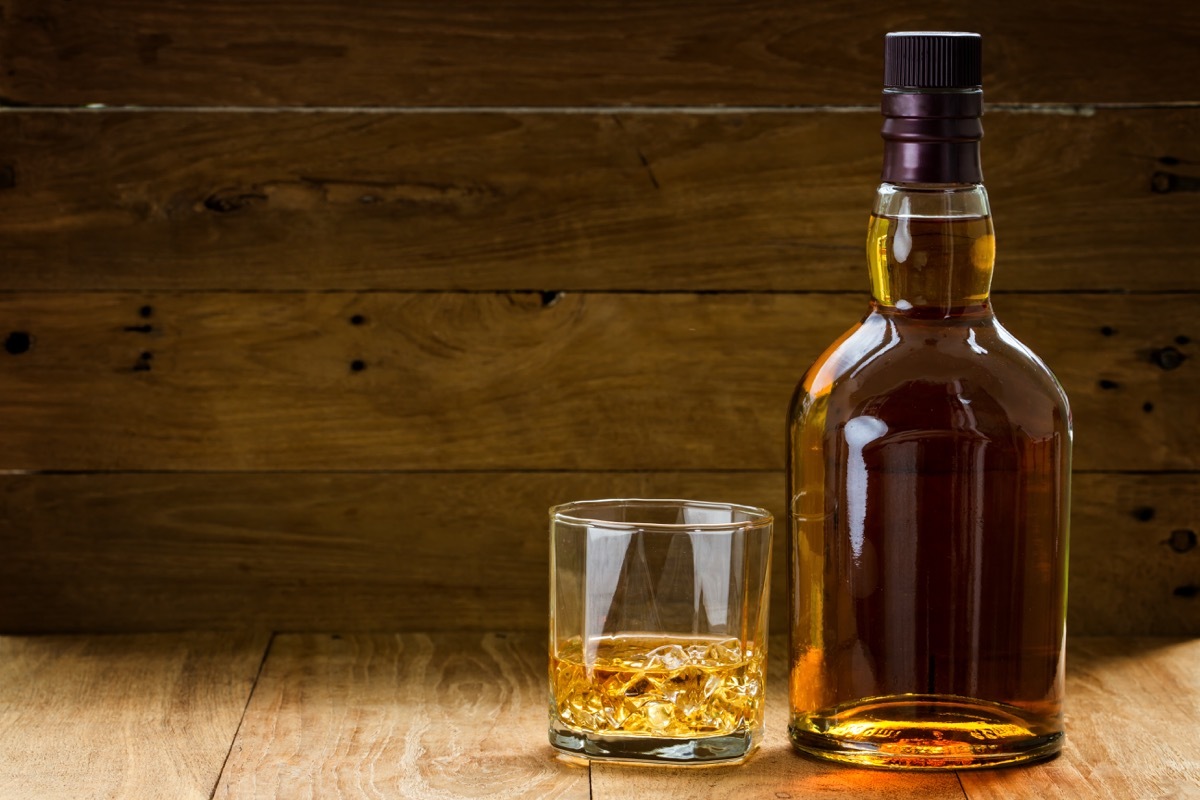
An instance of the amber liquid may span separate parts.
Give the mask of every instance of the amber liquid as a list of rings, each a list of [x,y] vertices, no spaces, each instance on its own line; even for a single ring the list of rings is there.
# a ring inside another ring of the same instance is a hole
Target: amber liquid
[[[694,737],[725,735],[759,725],[762,716],[764,653],[753,648],[742,649],[737,639],[712,639],[696,637],[619,636],[598,638],[589,643],[595,652],[585,655],[583,641],[577,637],[561,645],[551,659],[552,704],[559,720],[570,729],[603,736]]]
[[[870,766],[925,768],[986,766],[1049,757],[1061,748],[1070,424],[1065,396],[1046,366],[998,324],[987,301],[994,247],[989,218],[872,221],[868,243],[875,299],[867,316],[820,357],[797,390],[790,416],[791,736],[796,748],[822,757]]]

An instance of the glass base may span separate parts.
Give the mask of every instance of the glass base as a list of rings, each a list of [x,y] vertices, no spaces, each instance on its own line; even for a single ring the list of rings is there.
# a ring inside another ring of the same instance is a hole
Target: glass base
[[[907,770],[968,769],[1032,763],[1053,758],[1063,749],[1062,730],[1041,730],[1016,707],[959,697],[930,695],[903,695],[867,699],[857,703],[806,715],[794,715],[788,732],[795,750],[820,758],[860,766]]]
[[[741,728],[731,734],[704,736],[684,739],[640,736],[605,736],[578,731],[564,726],[557,720],[551,719],[549,739],[552,746],[564,753],[589,759],[647,763],[690,765],[737,763],[748,757],[759,744],[761,737],[760,729]]]

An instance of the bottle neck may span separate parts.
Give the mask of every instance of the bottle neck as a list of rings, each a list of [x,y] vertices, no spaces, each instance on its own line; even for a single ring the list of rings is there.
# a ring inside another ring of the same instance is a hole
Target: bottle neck
[[[899,184],[883,183],[878,190],[870,222],[866,246],[875,305],[890,312],[923,319],[943,319],[970,316],[990,316],[989,295],[994,261],[995,241],[987,194],[982,184],[966,185]]]
[[[941,90],[909,90],[889,89],[884,91],[881,108],[884,119],[881,134],[885,143],[882,182],[897,184],[980,184],[983,180],[980,157],[980,142],[982,135],[983,95],[981,89]]]

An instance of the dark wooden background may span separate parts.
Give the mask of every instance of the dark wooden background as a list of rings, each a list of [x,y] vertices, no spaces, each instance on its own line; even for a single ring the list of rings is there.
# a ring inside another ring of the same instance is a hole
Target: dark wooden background
[[[556,501],[612,495],[689,496],[783,507],[783,417],[794,382],[823,347],[863,312],[867,281],[861,242],[880,163],[878,102],[884,32],[899,29],[973,29],[984,33],[988,109],[984,157],[1000,242],[995,288],[998,315],[1054,367],[1074,403],[1076,430],[1070,630],[1090,634],[1200,634],[1200,364],[1200,89],[1200,6],[1192,2],[732,2],[395,2],[158,0],[0,0],[0,547],[0,632],[125,631],[248,626],[276,629],[540,629],[547,605],[545,508]],[[776,570],[775,619],[786,605]]]

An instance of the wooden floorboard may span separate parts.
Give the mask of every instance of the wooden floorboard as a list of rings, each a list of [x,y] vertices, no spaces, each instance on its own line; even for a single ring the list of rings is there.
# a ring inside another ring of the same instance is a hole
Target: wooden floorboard
[[[83,4],[63,0],[4,0],[5,22],[0,40],[0,94],[12,102],[78,104],[423,105],[780,104],[877,102],[882,73],[883,33],[890,30],[973,30],[984,34],[984,84],[999,99],[1022,102],[1196,101],[1194,46],[1200,27],[1195,4],[1178,0],[1146,0],[1138,4],[1070,1],[1048,5],[1030,0],[968,5],[925,0],[891,4],[814,0],[801,4],[775,0],[633,3],[610,0],[568,5],[550,0],[502,3],[479,0],[441,4],[411,0],[377,3],[320,0],[166,4],[152,0]]]
[[[193,633],[172,635],[0,638],[0,797],[27,800],[71,798],[178,798],[182,800],[206,800],[211,796],[244,710],[267,645],[267,635]]]
[[[1033,767],[951,774],[895,774],[829,765],[794,755],[785,736],[787,709],[783,637],[773,637],[766,733],[761,749],[744,765],[693,770],[638,768],[596,763],[589,768],[557,760],[546,740],[545,636],[524,634],[277,634],[259,673],[267,638],[195,633],[133,637],[92,636],[0,638],[0,797],[207,798],[229,798],[382,797],[421,800],[477,800],[481,798],[696,800],[803,800],[826,797],[899,798],[1030,798],[1193,797],[1200,782],[1200,760],[1192,743],[1200,698],[1200,639],[1071,637],[1067,649],[1067,748],[1059,759]]]
[[[961,780],[970,800],[1015,800],[1034,797],[1049,800],[1082,800],[1114,798],[1200,798],[1200,760],[1195,743],[1200,710],[1200,641],[1172,641],[1137,639],[1081,639],[1069,643],[1067,703],[1067,745],[1063,756],[1050,763],[1025,770],[1001,772],[961,772]]]
[[[438,636],[313,636],[280,637],[268,663],[222,781],[217,797],[374,796],[439,798],[587,796],[586,772],[553,760],[545,743],[541,638]],[[1200,689],[1191,665],[1198,654],[1196,641],[1160,640],[1072,639],[1068,664],[1068,747],[1060,760],[1030,768],[937,775],[891,774],[832,766],[795,756],[785,737],[787,709],[781,638],[775,639],[767,735],[760,752],[744,765],[692,771],[634,768],[595,763],[591,768],[591,796],[597,800],[635,796],[644,800],[797,799],[832,796],[961,798],[1026,797],[1184,796],[1199,776],[1200,760],[1191,752],[1189,726]],[[502,743],[494,738],[502,727],[507,735]]]
[[[15,110],[0,114],[0,239],[0,290],[604,290],[866,291],[864,233],[882,158],[879,113],[472,113],[293,113],[116,111],[44,113]],[[1086,114],[988,112],[983,160],[999,244],[995,288],[1001,291],[1200,290],[1191,228],[1200,211],[1200,108],[1096,110]]]
[[[551,800],[585,800],[589,795],[588,769],[556,761],[546,741],[546,647],[544,637],[500,634],[445,635],[353,635],[299,634],[277,636],[216,792],[215,798],[394,798],[408,800]]]

